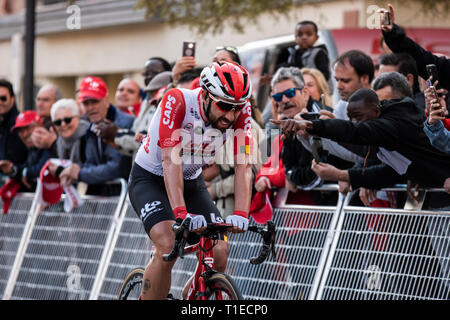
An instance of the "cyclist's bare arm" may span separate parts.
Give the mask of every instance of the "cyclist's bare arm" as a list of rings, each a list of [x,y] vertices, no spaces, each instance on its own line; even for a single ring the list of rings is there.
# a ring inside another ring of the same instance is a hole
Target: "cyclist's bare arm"
[[[162,162],[164,177],[165,186],[172,209],[183,207],[186,207],[184,198],[183,194],[184,190],[184,182],[181,161],[179,157],[180,152],[181,148],[181,144],[179,144],[174,147],[164,148],[161,153],[162,157]],[[174,156],[177,159],[173,159]]]
[[[240,164],[236,165],[235,170],[235,182],[234,186],[235,196],[235,203],[234,212],[244,212],[248,214],[251,198],[251,189],[252,173],[251,164]],[[242,232],[235,226],[232,231],[235,232]]]
[[[239,216],[245,218],[245,227],[242,229],[237,227],[235,221],[233,221],[234,226],[232,232],[244,232],[248,225],[248,215],[251,198],[251,192],[252,170],[250,158],[252,154],[253,142],[253,138],[251,132],[251,106],[249,105],[243,109],[241,114],[238,118],[235,125],[234,146],[234,156],[235,178],[234,177],[235,204],[233,216]],[[226,222],[230,222],[228,216]]]
[[[184,189],[182,163],[180,156],[181,148],[180,128],[184,118],[186,110],[185,103],[182,93],[177,89],[170,89],[164,96],[160,105],[162,114],[159,126],[159,134],[161,149],[161,156],[165,186],[172,209],[174,210],[175,218],[177,218],[179,213],[178,210],[182,208],[181,217],[183,220],[187,212],[183,193]]]

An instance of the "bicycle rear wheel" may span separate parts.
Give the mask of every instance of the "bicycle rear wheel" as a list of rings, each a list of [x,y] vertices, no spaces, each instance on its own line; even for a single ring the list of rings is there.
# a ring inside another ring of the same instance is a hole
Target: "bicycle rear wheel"
[[[118,300],[138,300],[141,293],[142,285],[142,281],[145,269],[141,268],[135,268],[128,274],[123,282],[120,290],[118,296]]]
[[[207,292],[207,300],[244,300],[239,290],[231,277],[223,273],[217,272],[212,275],[206,282]]]

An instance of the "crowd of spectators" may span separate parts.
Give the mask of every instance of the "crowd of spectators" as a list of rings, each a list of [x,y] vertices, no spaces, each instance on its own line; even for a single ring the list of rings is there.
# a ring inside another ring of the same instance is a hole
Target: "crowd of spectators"
[[[331,205],[336,199],[325,192],[316,192],[311,190],[327,183],[338,183],[341,193],[359,189],[361,203],[371,205],[376,200],[387,201],[388,206],[402,206],[402,200],[377,190],[399,184],[424,188],[432,187],[443,188],[450,194],[450,125],[446,94],[449,87],[449,60],[426,51],[408,37],[396,23],[381,26],[383,43],[386,53],[377,58],[376,63],[365,53],[357,49],[343,52],[331,63],[326,46],[319,42],[318,27],[313,21],[305,20],[295,26],[295,46],[288,49],[288,58],[276,67],[274,74],[265,76],[271,79],[271,103],[265,107],[257,106],[252,96],[253,113],[252,126],[256,146],[269,142],[270,158],[263,164],[260,148],[256,148],[253,176],[254,182],[253,196],[259,192],[274,196],[281,187],[289,190],[288,203]],[[184,56],[172,64],[160,57],[153,57],[144,63],[143,77],[144,89],[133,79],[123,78],[115,90],[115,102],[109,102],[109,89],[101,78],[89,75],[81,81],[76,95],[65,99],[56,86],[50,84],[42,86],[36,97],[36,111],[18,112],[12,83],[0,79],[0,166],[3,184],[13,179],[13,190],[34,191],[40,170],[50,158],[70,160],[69,166],[50,165],[49,170],[65,185],[77,183],[84,186],[88,194],[111,195],[115,192],[105,182],[128,177],[136,153],[165,91],[171,87],[194,88],[198,86],[198,77],[201,69],[194,56]],[[205,168],[204,176],[208,190],[225,216],[233,210],[233,167],[226,158],[232,146],[226,145],[216,153],[219,160]],[[211,61],[231,61],[238,64],[242,63],[235,46],[218,47]],[[429,80],[426,67],[429,63],[437,65],[438,79],[430,79],[439,89],[421,88],[420,79]],[[428,208],[445,208],[450,206],[450,196],[444,195],[437,201],[429,201]],[[274,140],[264,138],[264,126],[281,130]],[[332,96],[333,90],[332,76],[340,99],[333,104]],[[409,194],[414,198],[413,189],[408,188]],[[390,5],[392,21],[395,13]],[[2,196],[8,189],[1,189]]]
[[[271,103],[265,106],[257,106],[255,98],[250,99],[253,114],[252,127],[254,147],[252,204],[250,210],[256,220],[261,221],[257,214],[283,190],[287,191],[287,203],[310,205],[335,205],[337,194],[314,190],[328,183],[338,184],[340,193],[359,190],[356,202],[366,206],[402,208],[409,197],[414,200],[417,188],[443,188],[443,192],[429,194],[422,208],[433,210],[450,210],[450,123],[447,94],[450,87],[450,60],[425,50],[407,36],[401,27],[394,23],[394,11],[390,5],[392,24],[380,26],[386,52],[375,62],[365,53],[356,49],[342,53],[332,62],[325,45],[318,43],[318,26],[312,21],[302,21],[295,26],[296,45],[289,49],[289,57],[270,75]],[[165,92],[172,87],[193,89],[199,86],[198,77],[202,68],[193,56],[184,56],[172,64],[160,57],[153,57],[144,63],[143,88],[133,79],[123,78],[115,89],[114,102],[109,101],[109,90],[104,80],[93,75],[83,78],[75,95],[65,98],[55,85],[44,85],[36,95],[36,110],[19,112],[12,84],[4,79],[0,80],[0,171],[2,178],[1,196],[5,204],[18,192],[34,192],[44,164],[53,158],[68,160],[66,165],[49,164],[48,171],[64,185],[77,184],[79,192],[105,196],[118,194],[115,186],[105,183],[120,178],[127,179],[136,153]],[[231,138],[216,154],[216,162],[204,168],[203,176],[209,192],[224,217],[233,212],[234,184],[233,147]],[[210,62],[227,61],[242,64],[236,47],[224,46],[217,48]],[[408,186],[407,195],[382,190],[399,184]],[[425,67],[430,64],[436,64],[438,79],[431,79]],[[264,137],[264,127],[278,130],[274,140]],[[420,79],[429,81],[434,87],[421,88]],[[264,162],[261,154],[270,149],[270,157]],[[332,96],[335,89],[340,99],[333,103]],[[263,146],[268,140],[271,146]]]

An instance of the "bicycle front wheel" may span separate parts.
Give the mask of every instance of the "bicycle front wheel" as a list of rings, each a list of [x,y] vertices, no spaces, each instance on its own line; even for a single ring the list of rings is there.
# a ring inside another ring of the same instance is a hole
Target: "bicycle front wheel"
[[[217,272],[212,275],[206,282],[207,292],[207,299],[212,300],[244,300],[239,290],[231,277],[223,273]]]
[[[138,300],[141,293],[142,285],[142,281],[145,269],[141,268],[136,268],[131,271],[126,277],[122,285],[118,295],[118,300]]]

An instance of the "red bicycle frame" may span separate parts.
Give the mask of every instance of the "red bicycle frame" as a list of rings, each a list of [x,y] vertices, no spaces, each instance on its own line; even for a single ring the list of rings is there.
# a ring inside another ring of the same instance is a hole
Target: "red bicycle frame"
[[[195,273],[188,292],[187,299],[188,300],[207,300],[206,284],[206,280],[208,272],[214,270],[214,253],[213,255],[214,240],[206,237],[201,237],[199,243],[185,248],[184,251],[185,254],[192,254],[198,252],[198,262]],[[218,292],[216,296],[217,300],[222,300],[221,292]]]

